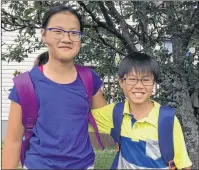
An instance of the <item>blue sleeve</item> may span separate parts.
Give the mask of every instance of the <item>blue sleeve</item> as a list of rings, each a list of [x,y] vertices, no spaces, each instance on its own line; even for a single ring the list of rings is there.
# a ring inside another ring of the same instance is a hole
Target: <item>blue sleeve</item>
[[[17,91],[15,86],[14,85],[10,93],[8,98],[13,101],[19,104],[20,106],[20,103]]]
[[[89,70],[91,71],[93,78],[93,96],[96,94],[101,87],[102,83],[102,81],[95,71],[91,69]]]

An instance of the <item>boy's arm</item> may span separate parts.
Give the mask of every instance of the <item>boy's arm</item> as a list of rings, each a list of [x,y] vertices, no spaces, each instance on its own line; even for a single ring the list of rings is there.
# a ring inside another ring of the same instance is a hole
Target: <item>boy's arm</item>
[[[98,129],[100,133],[110,134],[111,128],[113,128],[113,117],[112,119],[114,105],[116,104],[113,103],[108,105],[107,105],[103,107],[96,109],[92,109],[91,111],[95,119]],[[89,125],[89,132],[94,132],[94,131],[90,124]]]
[[[191,169],[192,163],[188,155],[185,143],[183,134],[181,126],[178,119],[176,118],[178,117],[175,117],[174,124],[174,131],[173,135],[174,143],[174,161],[177,168],[178,169]]]

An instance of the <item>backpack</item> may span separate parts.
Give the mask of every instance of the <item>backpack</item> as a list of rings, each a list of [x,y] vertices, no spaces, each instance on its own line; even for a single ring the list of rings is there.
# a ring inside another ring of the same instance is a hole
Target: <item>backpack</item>
[[[25,155],[29,145],[29,140],[32,136],[33,135],[32,130],[37,120],[38,114],[38,108],[35,91],[28,71],[19,75],[13,79],[18,95],[20,102],[22,110],[22,123],[25,129],[24,135],[21,148],[21,153],[20,158],[22,166],[24,165]],[[86,67],[78,65],[75,65],[76,68],[80,76],[86,90],[89,103],[91,103],[92,96],[93,92],[93,78],[91,73],[90,70]],[[96,123],[93,116],[89,110],[88,117],[89,122],[95,130],[95,134],[99,144],[102,149],[104,149],[104,147],[100,137]]]
[[[160,151],[163,158],[164,162],[168,165],[169,169],[175,169],[175,165],[173,160],[174,158],[173,136],[173,128],[175,112],[175,109],[164,106],[161,106],[160,109],[158,121],[158,136]],[[124,103],[120,102],[114,106],[113,113],[113,123],[114,127],[111,130],[111,135],[113,139],[116,144],[116,147],[117,153],[111,167],[111,170],[116,169],[118,164],[120,149],[120,140],[121,126],[123,118],[123,115]]]

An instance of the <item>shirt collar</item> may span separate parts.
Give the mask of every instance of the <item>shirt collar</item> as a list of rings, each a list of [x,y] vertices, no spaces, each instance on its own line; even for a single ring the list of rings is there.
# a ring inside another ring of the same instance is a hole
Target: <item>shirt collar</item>
[[[158,125],[158,118],[159,114],[160,104],[152,100],[151,101],[153,102],[154,106],[148,116],[143,118],[138,121],[139,122],[146,122],[156,127],[157,129]],[[128,99],[126,99],[124,105],[123,115],[126,114],[130,115],[131,114],[130,111],[129,103]]]

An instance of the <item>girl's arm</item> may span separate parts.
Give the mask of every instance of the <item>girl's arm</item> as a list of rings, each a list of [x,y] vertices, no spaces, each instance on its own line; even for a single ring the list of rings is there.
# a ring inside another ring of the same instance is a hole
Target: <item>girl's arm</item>
[[[105,100],[102,92],[100,88],[98,91],[92,98],[91,108],[94,109],[95,109],[105,106],[107,104]]]
[[[18,104],[12,101],[11,101],[9,117],[8,121],[8,125],[6,135],[5,141],[3,147],[2,167],[2,169],[17,169],[19,163],[21,148],[22,139],[24,132],[24,127],[22,124],[22,115],[21,106]]]
[[[93,81],[93,91],[91,105],[91,109],[95,109],[105,106],[107,104],[104,98],[103,93],[101,89],[102,85],[102,80],[100,78],[94,70],[90,69],[91,75],[92,73]]]

